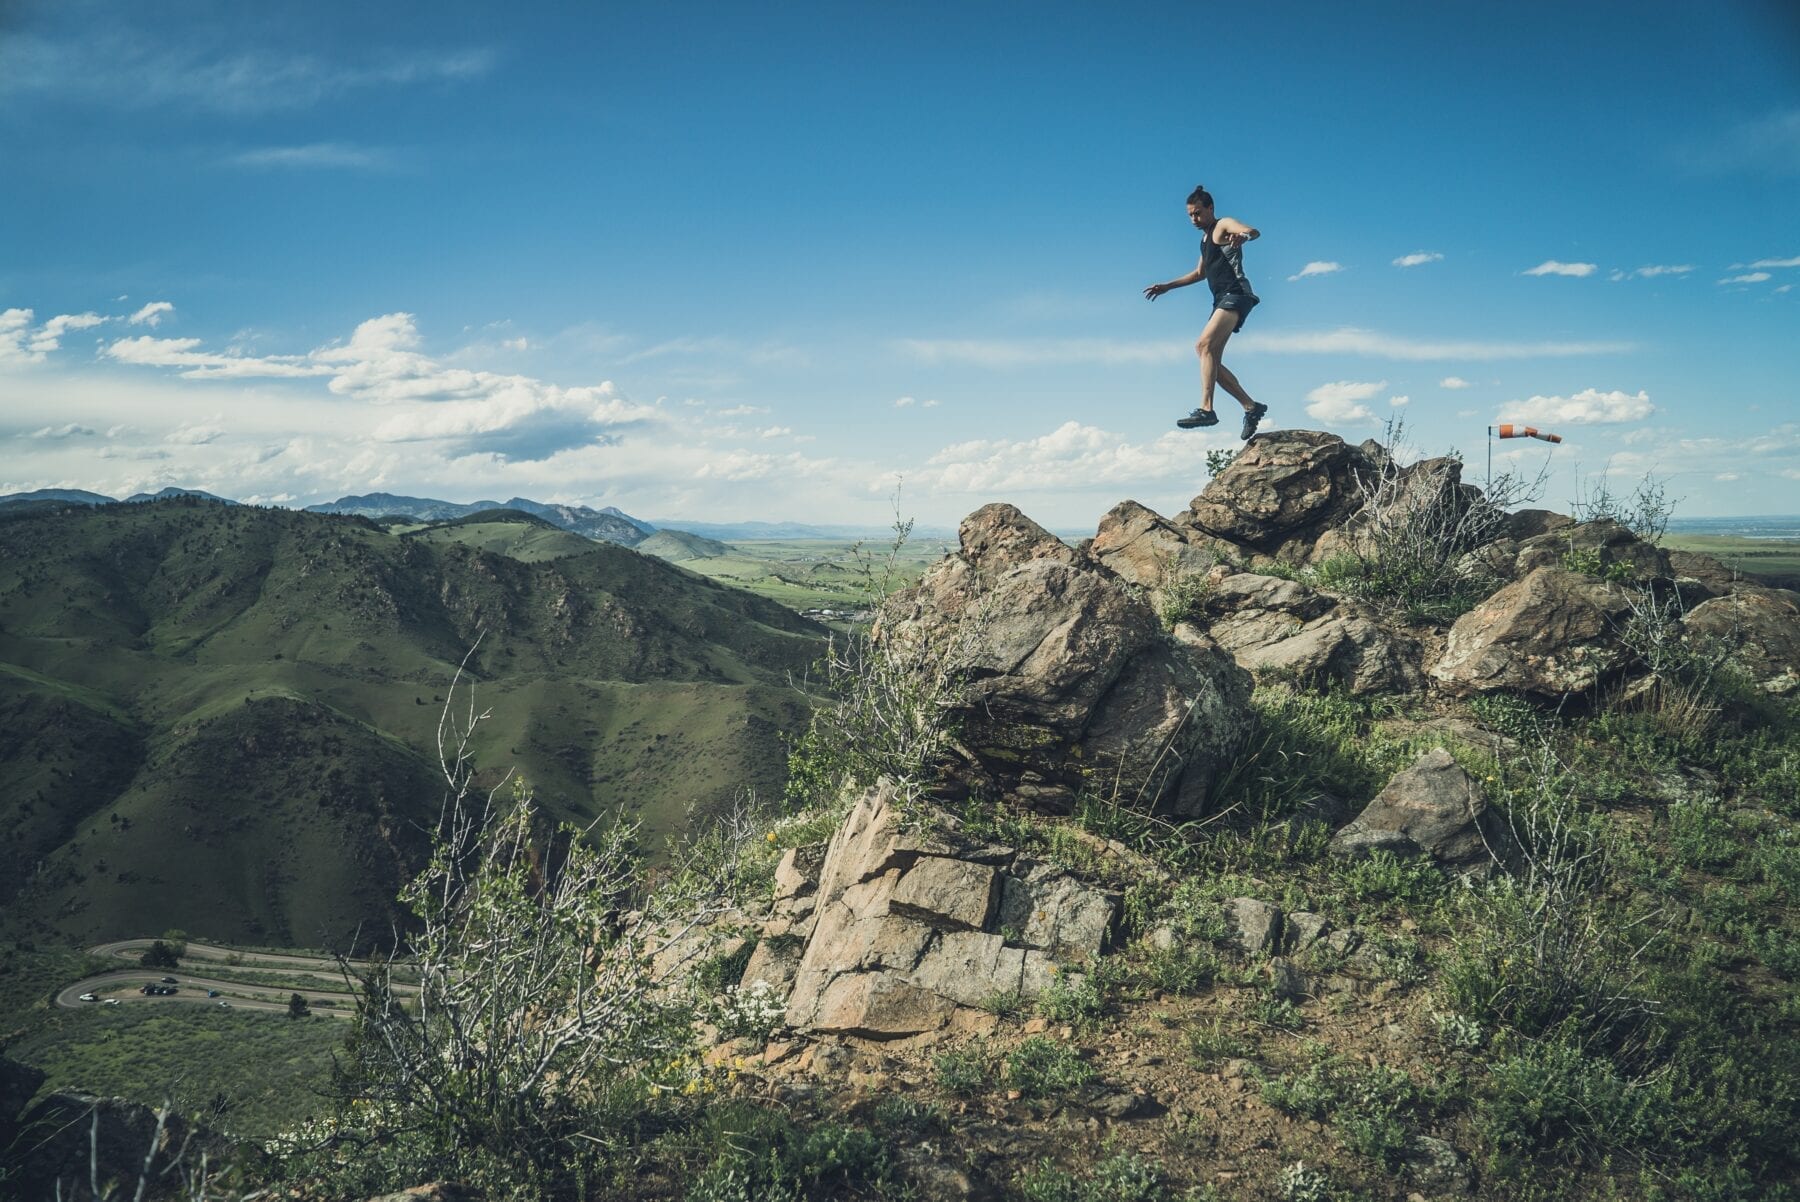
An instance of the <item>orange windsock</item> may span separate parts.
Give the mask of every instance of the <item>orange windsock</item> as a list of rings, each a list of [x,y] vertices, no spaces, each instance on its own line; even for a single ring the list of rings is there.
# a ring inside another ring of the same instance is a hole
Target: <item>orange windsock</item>
[[[1539,439],[1551,443],[1560,443],[1562,440],[1560,436],[1552,433],[1542,432],[1533,427],[1508,424],[1500,424],[1498,428],[1498,436],[1503,439],[1522,437],[1529,437]]]

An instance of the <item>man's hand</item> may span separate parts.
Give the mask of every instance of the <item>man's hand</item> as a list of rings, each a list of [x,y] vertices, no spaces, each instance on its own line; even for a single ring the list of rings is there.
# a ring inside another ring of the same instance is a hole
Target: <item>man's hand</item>
[[[1167,284],[1158,283],[1150,285],[1144,290],[1144,294],[1147,299],[1152,301],[1170,289]]]

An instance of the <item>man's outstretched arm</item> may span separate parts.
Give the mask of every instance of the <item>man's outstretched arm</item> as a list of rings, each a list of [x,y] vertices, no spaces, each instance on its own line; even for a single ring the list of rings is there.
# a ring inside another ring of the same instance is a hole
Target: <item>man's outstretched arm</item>
[[[1211,235],[1214,242],[1220,246],[1240,245],[1245,242],[1257,239],[1260,235],[1260,231],[1234,218],[1222,217],[1215,224]]]
[[[1165,292],[1194,284],[1204,278],[1204,274],[1198,265],[1194,270],[1182,277],[1168,282],[1151,285],[1144,290],[1144,296],[1152,301]]]

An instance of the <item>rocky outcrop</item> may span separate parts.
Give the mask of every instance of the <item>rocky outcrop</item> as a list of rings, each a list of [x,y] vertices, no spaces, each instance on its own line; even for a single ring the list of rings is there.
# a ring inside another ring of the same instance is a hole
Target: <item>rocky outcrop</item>
[[[1487,816],[1487,802],[1478,782],[1463,769],[1444,748],[1438,748],[1421,755],[1414,764],[1396,774],[1362,813],[1335,835],[1329,846],[1330,854],[1354,859],[1382,849],[1399,855],[1427,854],[1441,867],[1458,871],[1485,870],[1506,845],[1503,829]]]
[[[1409,691],[1423,686],[1423,649],[1416,638],[1376,620],[1367,610],[1295,581],[1245,572],[1217,577],[1197,604],[1208,634],[1235,657],[1238,664],[1258,676],[1271,675],[1314,686],[1340,684],[1353,693]]]
[[[1711,637],[1732,648],[1734,659],[1760,688],[1775,695],[1790,696],[1800,689],[1800,592],[1740,585],[1732,594],[1703,602],[1688,613],[1683,625],[1687,634]]]
[[[1618,636],[1630,609],[1620,588],[1547,564],[1501,589],[1457,620],[1449,633],[1444,653],[1429,673],[1447,691],[1460,695],[1499,691],[1521,692],[1552,698],[1585,692],[1622,671],[1633,657]]]
[[[932,567],[917,586],[891,602],[878,638],[930,648],[930,657],[947,656],[962,675],[961,693],[951,704],[963,754],[941,766],[950,786],[1050,812],[1068,812],[1081,790],[1102,791],[1129,806],[1191,816],[1204,812],[1213,779],[1229,761],[1249,729],[1249,678],[1202,632],[1177,640],[1164,632],[1145,597],[1088,553],[1068,546],[1009,505],[989,505],[963,521],[960,550]]]
[[[1015,849],[963,838],[947,815],[929,834],[909,829],[889,785],[882,785],[861,796],[824,854],[816,891],[816,912],[793,924],[807,933],[788,997],[786,1021],[795,1030],[882,1039],[904,1038],[945,1027],[961,1012],[1008,993],[1028,1000],[1042,993],[1066,967],[1086,963],[1108,946],[1119,912],[1119,896],[1087,885],[1059,868],[1019,856]]]
[[[1322,533],[1345,522],[1363,503],[1363,490],[1357,481],[1372,479],[1376,466],[1367,453],[1328,433],[1300,430],[1271,431],[1252,441],[1191,503],[1182,521],[1204,533],[1287,560],[1303,562]]]

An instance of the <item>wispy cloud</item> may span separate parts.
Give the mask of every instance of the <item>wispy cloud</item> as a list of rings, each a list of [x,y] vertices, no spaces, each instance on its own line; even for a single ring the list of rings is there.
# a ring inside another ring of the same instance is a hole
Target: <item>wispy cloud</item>
[[[260,148],[239,153],[226,160],[232,165],[253,168],[306,170],[323,169],[386,170],[394,165],[393,155],[389,150],[343,143],[325,142],[304,145]]]
[[[1181,360],[1191,355],[1191,349],[1164,341],[1135,341],[1100,339],[1038,339],[1016,340],[973,339],[900,339],[893,345],[902,353],[926,363],[961,362],[992,368],[1003,368],[1047,364],[1145,365]]]
[[[166,300],[147,303],[127,318],[128,323],[132,325],[147,325],[154,329],[159,326],[163,318],[174,311],[174,305]]]
[[[1725,278],[1717,281],[1721,284],[1751,284],[1765,282],[1774,277],[1769,272],[1763,271],[1755,271]]]
[[[1570,424],[1611,424],[1641,420],[1656,411],[1645,390],[1630,394],[1617,390],[1604,392],[1590,388],[1568,397],[1535,395],[1524,400],[1507,402],[1498,414],[1502,420]]]
[[[1581,262],[1566,263],[1555,260],[1547,260],[1537,266],[1521,273],[1528,276],[1546,276],[1550,275],[1566,277],[1582,278],[1592,275],[1597,269],[1597,264]]]
[[[1691,170],[1707,174],[1745,173],[1782,176],[1800,174],[1800,109],[1783,109],[1740,122],[1700,141],[1688,144],[1677,151],[1677,159]]]
[[[1455,390],[1467,389],[1472,386],[1469,381],[1457,376],[1448,376],[1439,381],[1439,386],[1444,389]]]
[[[1326,275],[1340,272],[1344,270],[1343,266],[1339,263],[1334,261],[1313,261],[1308,263],[1297,273],[1287,278],[1290,282],[1309,277]]]
[[[1695,270],[1694,265],[1646,265],[1637,268],[1627,274],[1631,277],[1642,278],[1653,278],[1669,275],[1681,275],[1689,273]]]
[[[1315,419],[1326,423],[1350,424],[1374,421],[1374,413],[1362,402],[1372,398],[1387,387],[1387,380],[1372,382],[1338,381],[1321,385],[1308,392],[1306,412]]]
[[[1392,260],[1393,265],[1404,268],[1414,267],[1443,260],[1444,256],[1442,253],[1421,251],[1408,254]]]
[[[58,427],[45,427],[24,436],[36,440],[47,440],[58,441],[73,437],[89,437],[97,435],[93,428],[75,423],[69,423]]]
[[[496,66],[497,56],[487,48],[440,51],[371,52],[354,61],[329,61],[313,55],[269,48],[222,50],[158,38],[142,31],[115,28],[77,37],[58,38],[19,34],[0,41],[0,94],[40,94],[137,108],[169,105],[233,113],[255,113],[303,108],[354,91],[468,81],[486,75]]]
[[[1753,269],[1780,268],[1789,268],[1800,267],[1800,256],[1785,258],[1767,258],[1754,261],[1747,265]]]
[[[1521,342],[1466,340],[1422,340],[1349,327],[1331,331],[1278,333],[1248,332],[1233,340],[1233,350],[1310,354],[1350,354],[1407,361],[1455,360],[1487,361],[1550,357],[1571,357],[1617,355],[1636,350],[1635,343],[1618,341],[1562,342],[1557,341]]]

